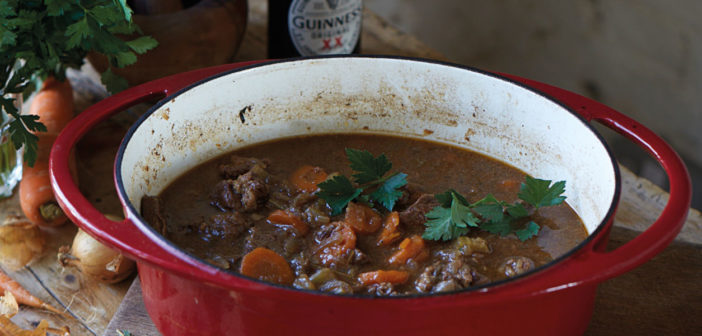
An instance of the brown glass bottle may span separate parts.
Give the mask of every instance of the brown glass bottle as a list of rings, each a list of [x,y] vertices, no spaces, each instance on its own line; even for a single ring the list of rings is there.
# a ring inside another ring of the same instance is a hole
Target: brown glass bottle
[[[282,58],[304,56],[359,53],[362,19],[362,0],[268,0],[268,58]]]

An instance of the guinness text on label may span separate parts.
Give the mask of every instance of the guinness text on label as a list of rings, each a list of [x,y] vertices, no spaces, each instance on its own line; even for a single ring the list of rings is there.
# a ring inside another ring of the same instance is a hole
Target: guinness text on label
[[[288,27],[291,39],[298,52],[304,56],[331,54],[349,54],[353,52],[358,42],[361,29],[362,17],[362,0],[293,0],[288,13]]]

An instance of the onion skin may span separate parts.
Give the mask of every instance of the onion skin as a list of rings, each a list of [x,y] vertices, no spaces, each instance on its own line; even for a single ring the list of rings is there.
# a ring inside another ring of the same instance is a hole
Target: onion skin
[[[12,271],[16,271],[29,264],[42,255],[45,249],[46,241],[45,234],[38,227],[27,220],[24,219],[0,226],[0,264]]]
[[[80,229],[79,229],[75,237],[71,248],[64,246],[59,249],[58,257],[59,263],[65,267],[70,266],[76,267],[85,275],[104,283],[116,283],[123,280],[130,275],[135,268],[135,262],[125,257],[118,252],[102,244]]]

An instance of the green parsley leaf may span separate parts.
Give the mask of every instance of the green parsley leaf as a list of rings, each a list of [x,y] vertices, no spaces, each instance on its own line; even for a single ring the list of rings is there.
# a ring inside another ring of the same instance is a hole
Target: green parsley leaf
[[[125,330],[121,330],[117,329],[116,331],[118,336],[135,336],[130,332]]]
[[[402,192],[397,189],[407,184],[406,177],[407,175],[403,173],[397,173],[389,178],[379,187],[370,195],[370,200],[376,201],[383,205],[387,210],[392,211],[397,200],[402,196]]]
[[[71,3],[66,1],[60,0],[44,0],[47,7],[47,16],[61,16],[67,11],[71,9]]]
[[[325,200],[332,209],[334,214],[339,214],[350,201],[357,199],[366,203],[377,202],[391,212],[396,202],[403,194],[398,189],[407,184],[406,174],[396,173],[385,177],[386,173],[391,169],[392,165],[383,153],[376,158],[369,151],[346,148],[345,150],[351,169],[355,172],[352,176],[360,188],[355,188],[348,178],[341,176],[344,180],[339,179],[336,183],[328,183],[330,180],[318,184],[320,190],[316,195]],[[361,194],[369,190],[374,190],[369,194]],[[333,178],[338,179],[340,175]]]
[[[344,176],[339,175],[318,184],[319,190],[316,195],[325,200],[332,210],[332,215],[336,215],[341,213],[348,203],[360,195],[363,190],[359,188],[356,188],[352,185],[350,180]]]
[[[38,122],[38,116],[34,115],[23,115],[14,117],[16,118],[9,123],[9,132],[11,141],[14,143],[16,149],[19,150],[24,144],[25,148],[23,158],[26,163],[30,166],[33,166],[37,159],[38,141],[38,137],[29,131],[47,131],[44,125]]]
[[[380,179],[392,168],[392,165],[384,154],[382,154],[376,158],[369,152],[364,150],[359,150],[347,148],[346,153],[349,160],[351,169],[352,169],[358,173],[352,175],[354,178],[356,183],[361,184],[371,183]]]
[[[126,21],[131,21],[133,12],[131,8],[127,5],[127,0],[117,0],[116,2],[119,4],[123,14]]]
[[[491,193],[484,198],[477,202],[473,204],[473,210],[482,217],[490,221],[499,222],[503,220],[504,216],[504,209],[505,203],[497,200]]]
[[[463,235],[467,233],[469,229],[465,225],[461,226],[453,221],[451,216],[452,210],[448,208],[440,207],[436,207],[426,214],[428,220],[425,224],[426,228],[422,236],[424,239],[433,240],[450,240],[455,237]]]
[[[561,204],[566,198],[565,196],[561,196],[565,191],[565,181],[554,182],[551,186],[551,181],[538,179],[527,176],[525,183],[522,183],[518,196],[521,199],[537,208],[544,206],[549,206]]]
[[[89,36],[91,30],[88,24],[88,20],[85,16],[84,18],[70,25],[67,29],[65,33],[69,38],[67,42],[67,48],[73,48],[79,46],[83,40]]]
[[[121,68],[132,64],[136,62],[137,61],[137,57],[135,53],[130,51],[127,51],[123,52],[119,52],[114,55],[114,59],[116,60],[117,66],[117,67]]]
[[[109,67],[106,71],[101,74],[101,81],[106,87],[108,91],[113,92],[119,92],[128,88],[128,84],[127,80],[113,73]]]
[[[426,214],[427,222],[425,223],[426,229],[422,236],[423,238],[433,240],[450,240],[469,232],[469,227],[478,227],[478,218],[474,216],[467,202],[463,196],[453,190],[448,191],[448,192],[436,195],[435,198],[440,199],[440,203],[445,203],[448,194],[452,200],[449,208],[441,206],[436,207]]]
[[[499,221],[488,221],[480,225],[480,229],[494,234],[498,234],[502,236],[505,236],[512,232],[512,228],[511,221],[512,223],[512,218],[505,216]]]
[[[149,36],[143,36],[127,42],[126,43],[132,50],[138,54],[142,54],[151,49],[157,46],[157,41]]]
[[[15,9],[11,7],[11,6],[7,0],[2,0],[4,1],[0,1],[0,17],[6,18],[9,17],[16,15],[16,13]]]
[[[540,229],[540,226],[534,222],[533,221],[529,221],[523,229],[517,230],[515,232],[516,236],[522,241],[525,241],[537,235]]]

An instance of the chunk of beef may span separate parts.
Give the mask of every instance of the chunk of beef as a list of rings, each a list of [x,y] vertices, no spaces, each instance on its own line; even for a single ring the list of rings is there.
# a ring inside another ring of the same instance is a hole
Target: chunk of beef
[[[308,253],[304,250],[301,252],[294,256],[290,261],[291,266],[295,274],[298,276],[309,273],[312,268],[310,262]]]
[[[396,202],[395,206],[399,209],[404,209],[416,202],[418,198],[424,194],[421,190],[420,186],[413,183],[409,183],[399,189],[400,192],[402,193],[400,197]]]
[[[400,223],[407,227],[413,227],[422,226],[426,221],[425,215],[434,208],[440,205],[433,195],[429,194],[423,194],[411,205],[406,209],[400,212],[399,213]]]
[[[370,285],[364,288],[367,294],[375,296],[393,296],[398,294],[393,284],[386,282]]]
[[[211,193],[211,204],[217,207],[222,211],[226,211],[234,209],[241,209],[241,195],[235,190],[234,185],[234,180],[222,180],[216,184]]]
[[[239,176],[251,170],[255,166],[260,166],[265,169],[268,165],[267,160],[262,160],[255,158],[248,158],[234,155],[230,157],[230,162],[228,163],[218,165],[218,170],[221,176],[226,179],[235,179]]]
[[[507,258],[498,268],[499,271],[504,274],[508,277],[513,277],[531,270],[535,268],[535,265],[533,260],[527,257],[519,256],[513,256]]]
[[[462,289],[471,286],[474,282],[477,274],[473,268],[465,261],[464,256],[459,252],[454,250],[447,252],[442,252],[438,253],[440,260],[435,262],[431,265],[427,266],[415,281],[415,288],[420,292],[439,292]]]
[[[310,193],[302,191],[293,198],[292,202],[292,206],[295,208],[304,208],[311,203],[317,200],[318,196],[314,193]]]
[[[167,235],[167,229],[165,217],[163,213],[163,209],[162,202],[161,198],[156,196],[144,196],[141,201],[141,211],[142,215],[146,221],[148,223],[158,232],[162,234],[165,238]]]
[[[295,288],[301,289],[314,290],[316,289],[314,285],[306,274],[301,274],[295,279],[292,285]]]
[[[353,288],[347,283],[343,281],[339,280],[332,280],[326,282],[320,286],[319,290],[326,292],[337,294],[353,294]]]
[[[233,240],[251,227],[252,224],[246,216],[238,212],[232,212],[224,214],[218,214],[213,216],[207,220],[203,221],[199,226],[198,231],[203,234],[211,237],[215,237],[221,239]]]
[[[264,178],[259,174],[252,170],[238,177],[234,182],[234,188],[241,196],[241,204],[244,211],[254,211],[256,210],[267,201],[268,193],[268,187]]]
[[[266,181],[267,173],[261,166],[254,166],[251,170],[239,176],[234,180],[230,179],[226,179],[219,182],[214,188],[211,195],[211,204],[223,211],[234,210],[238,211],[253,212],[266,203],[269,193],[268,185]]]

